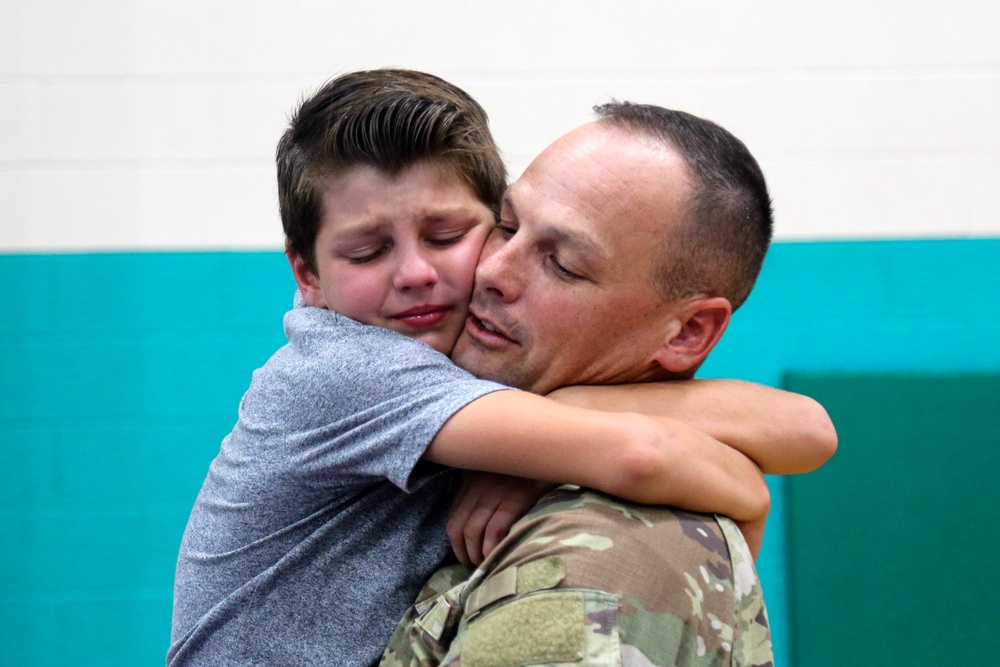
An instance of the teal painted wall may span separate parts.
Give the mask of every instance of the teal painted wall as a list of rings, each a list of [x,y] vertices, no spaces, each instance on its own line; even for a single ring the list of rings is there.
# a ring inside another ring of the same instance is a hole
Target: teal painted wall
[[[860,242],[780,243],[773,246],[752,296],[734,318],[724,338],[705,365],[701,376],[736,377],[776,386],[784,386],[786,375],[798,373],[883,373],[906,372],[935,373],[993,372],[1000,368],[1000,310],[994,305],[1000,290],[1000,239]],[[763,551],[757,565],[764,585],[774,634],[776,665],[792,665],[790,650],[786,539],[783,518],[785,480],[772,479],[772,514]]]
[[[283,255],[270,253],[182,253],[0,256],[0,392],[0,535],[0,639],[5,663],[32,665],[161,665],[168,644],[173,564],[186,516],[208,464],[235,419],[236,406],[252,372],[283,342],[280,316],[290,303],[293,286]],[[1000,292],[1000,239],[848,243],[780,243],[773,248],[755,292],[704,369],[703,375],[737,377],[780,386],[786,373],[828,371],[994,371],[1000,368],[1000,313],[993,303]],[[774,480],[775,510],[759,566],[769,603],[779,665],[788,665],[788,618],[782,480]]]
[[[168,642],[174,561],[188,512],[209,463],[235,419],[235,410],[253,369],[264,362],[283,340],[280,315],[290,303],[293,286],[282,254],[160,254],[0,257],[0,302],[5,306],[0,334],[0,515],[0,638],[4,665],[163,665]]]

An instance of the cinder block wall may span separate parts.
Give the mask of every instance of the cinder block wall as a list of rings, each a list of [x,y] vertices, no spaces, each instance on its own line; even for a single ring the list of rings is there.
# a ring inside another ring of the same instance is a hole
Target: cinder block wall
[[[951,2],[843,2],[804,6],[770,0],[744,8],[725,3],[638,2],[592,7],[564,0],[542,3],[515,1],[495,6],[446,0],[429,7],[385,0],[366,3],[306,0],[296,2],[119,0],[73,3],[51,0],[10,0],[0,3],[0,219],[3,223],[0,251],[38,250],[275,248],[281,244],[274,213],[271,159],[275,141],[297,99],[337,71],[396,64],[435,72],[465,87],[485,104],[514,176],[554,137],[588,119],[590,106],[613,97],[660,103],[707,116],[732,129],[759,156],[773,185],[782,239],[994,235],[998,229],[998,125],[1000,42],[994,37],[1000,8],[987,0]]]
[[[772,186],[779,240],[758,287],[704,372],[777,384],[787,370],[996,370],[996,319],[988,314],[1000,224],[1000,80],[1000,6],[985,1],[846,3],[820,5],[640,2],[592,7],[566,0],[478,5],[448,1],[428,7],[410,3],[105,0],[83,3],[40,0],[0,1],[0,296],[6,312],[0,320],[0,519],[6,538],[0,552],[0,638],[18,664],[161,664],[167,641],[173,559],[187,509],[253,369],[281,342],[280,315],[290,300],[291,282],[283,263],[272,166],[274,144],[294,103],[334,73],[393,64],[431,71],[462,85],[486,106],[513,177],[555,136],[589,119],[589,107],[612,97],[659,103],[710,117],[736,132],[759,158]],[[768,596],[780,664],[787,664],[788,619],[781,483],[775,479],[775,510],[760,568]]]

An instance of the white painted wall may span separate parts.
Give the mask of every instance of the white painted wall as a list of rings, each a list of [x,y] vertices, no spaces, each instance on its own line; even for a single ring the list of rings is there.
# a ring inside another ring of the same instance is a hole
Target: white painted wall
[[[281,244],[272,165],[273,147],[299,97],[339,71],[392,65],[432,71],[463,86],[486,106],[514,176],[555,136],[589,119],[590,107],[612,96],[679,108],[717,120],[745,140],[765,168],[775,199],[779,239],[997,236],[1000,232],[1000,4],[994,0],[795,2],[730,2],[522,0],[502,3],[315,0],[0,0],[0,251],[21,252],[139,249],[278,248]]]

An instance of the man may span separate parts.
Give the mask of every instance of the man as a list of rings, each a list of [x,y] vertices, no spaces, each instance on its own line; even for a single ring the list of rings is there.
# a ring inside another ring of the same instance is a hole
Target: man
[[[544,394],[566,385],[635,383],[692,377],[724,332],[733,311],[745,301],[757,277],[772,235],[770,203],[761,170],[742,143],[718,125],[683,113],[645,105],[614,103],[597,108],[600,120],[572,131],[544,151],[505,194],[500,222],[481,255],[469,321],[452,355],[456,362],[476,375]],[[471,578],[447,569],[430,582],[420,602],[400,627],[383,660],[383,665],[431,663],[506,666],[536,664],[712,665],[719,664],[766,665],[773,662],[766,614],[746,540],[728,519],[627,504],[588,491],[562,489],[542,501],[489,556]],[[637,409],[635,403],[589,394],[577,401],[571,390],[568,402],[593,401],[605,409]],[[761,526],[752,526],[751,537],[757,541]]]

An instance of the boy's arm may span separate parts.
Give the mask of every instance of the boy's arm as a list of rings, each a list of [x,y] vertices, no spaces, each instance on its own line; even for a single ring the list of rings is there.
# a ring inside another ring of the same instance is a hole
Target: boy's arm
[[[565,404],[597,409],[669,416],[691,426],[740,451],[752,460],[767,474],[791,474],[809,472],[826,462],[837,449],[837,437],[834,427],[824,408],[811,398],[761,385],[735,380],[685,380],[611,386],[578,386],[562,388],[551,393],[549,397]]]
[[[769,474],[786,474],[806,472],[821,466],[836,450],[837,436],[826,411],[812,398],[755,384],[732,380],[689,380],[614,386],[569,387],[552,392],[549,397],[567,404],[610,411],[626,411],[667,415],[705,432],[743,452]],[[546,490],[531,480],[505,478],[499,475],[477,475],[473,486],[467,484],[457,496],[448,527],[448,533],[457,554],[465,562],[480,563],[515,522]],[[760,547],[767,513],[766,509],[756,517],[739,522],[755,555]],[[671,504],[687,509],[694,509],[686,498],[680,498]],[[708,489],[700,499],[709,502],[720,489]]]
[[[694,511],[717,512],[742,521],[753,521],[768,512],[769,492],[759,469],[747,457],[687,425],[671,418],[596,411],[558,404],[550,400],[524,392],[499,391],[477,399],[453,415],[435,437],[425,454],[427,460],[458,468],[499,473],[553,482],[577,484],[640,503],[675,505]]]
[[[480,565],[519,520],[547,493],[558,485],[518,477],[474,471],[467,471],[461,488],[456,494],[447,524],[446,531],[455,554],[461,563]],[[741,530],[755,560],[762,546],[765,526],[768,515],[765,511],[757,519],[736,522]]]

